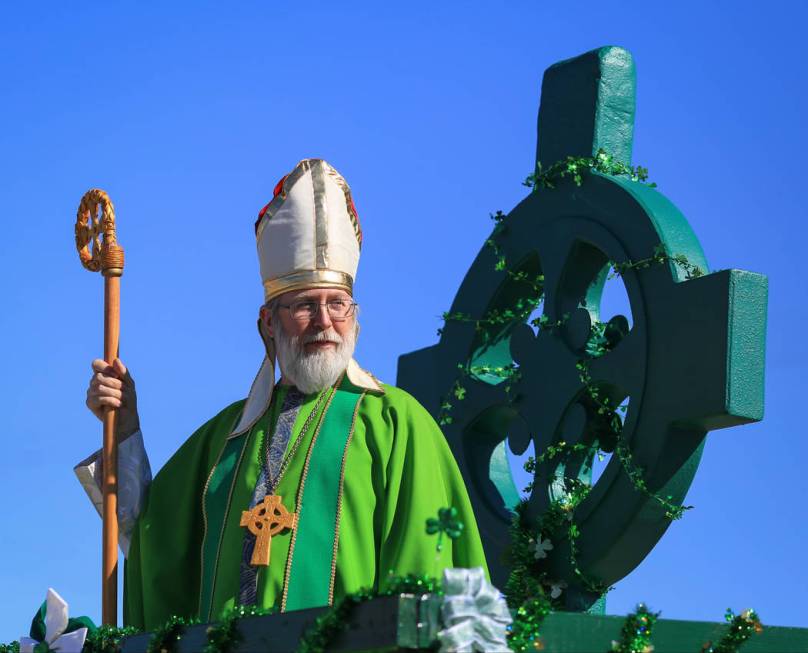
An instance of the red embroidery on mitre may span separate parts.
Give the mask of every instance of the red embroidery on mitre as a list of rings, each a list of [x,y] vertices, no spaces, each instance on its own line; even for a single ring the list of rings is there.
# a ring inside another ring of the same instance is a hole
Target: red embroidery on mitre
[[[284,183],[289,175],[284,175],[276,185],[273,191],[273,200],[282,192]],[[255,223],[255,230],[257,235],[258,227],[262,219],[266,213],[272,201],[269,201],[260,211],[257,219]]]
[[[279,195],[282,192],[284,183],[288,177],[290,175],[285,175],[285,176],[281,178],[281,179],[275,187],[273,193],[273,199]]]
[[[358,242],[361,248],[363,237],[358,212],[355,206],[352,195],[349,195],[348,200],[349,200],[350,210],[356,221],[355,224],[357,234]]]

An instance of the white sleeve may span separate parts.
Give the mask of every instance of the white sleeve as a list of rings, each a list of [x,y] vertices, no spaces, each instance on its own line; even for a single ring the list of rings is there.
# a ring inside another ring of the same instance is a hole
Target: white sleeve
[[[141,512],[148,487],[152,479],[150,466],[143,442],[142,434],[139,430],[118,445],[118,502],[117,509],[119,532],[119,544],[125,556],[128,555],[129,546],[137,518]],[[102,451],[98,450],[74,467],[74,471],[85,491],[100,515],[102,514],[102,480],[101,469]]]

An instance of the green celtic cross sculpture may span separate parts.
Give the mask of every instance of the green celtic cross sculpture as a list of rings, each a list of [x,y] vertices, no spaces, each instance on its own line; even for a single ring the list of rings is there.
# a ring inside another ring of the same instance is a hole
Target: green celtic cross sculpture
[[[493,241],[480,250],[456,295],[450,314],[477,317],[495,314],[514,317],[484,324],[470,320],[447,321],[438,344],[400,357],[397,384],[413,393],[436,417],[457,380],[460,366],[466,373],[463,398],[452,398],[451,422],[442,427],[465,478],[480,527],[494,583],[502,587],[508,575],[501,557],[507,546],[510,510],[518,499],[504,452],[505,437],[516,454],[523,453],[532,439],[537,457],[563,442],[571,453],[549,457],[538,463],[526,513],[534,520],[568,489],[570,479],[592,484],[592,458],[596,451],[610,452],[623,442],[622,457],[614,454],[572,517],[579,531],[576,561],[582,573],[608,586],[624,577],[642,561],[670,525],[670,516],[657,498],[680,506],[692,481],[707,432],[762,419],[767,280],[763,275],[730,269],[696,277],[693,269],[709,270],[702,249],[686,219],[664,195],[643,183],[586,169],[579,186],[570,178],[531,193],[503,219]],[[539,114],[538,163],[543,170],[568,156],[591,157],[603,149],[619,162],[631,164],[635,100],[635,71],[629,52],[609,46],[554,65],[545,72]],[[572,570],[569,542],[558,541],[546,554],[554,576],[567,582],[566,608],[586,611],[599,599]],[[600,316],[601,294],[614,263],[621,274],[633,318]],[[527,280],[543,278],[543,315],[536,333],[522,310],[512,310],[529,291]],[[592,392],[603,401],[627,406],[616,441]],[[518,380],[506,381],[485,371],[493,368],[518,370]],[[640,475],[633,480],[624,457]],[[593,354],[592,342],[606,343]]]

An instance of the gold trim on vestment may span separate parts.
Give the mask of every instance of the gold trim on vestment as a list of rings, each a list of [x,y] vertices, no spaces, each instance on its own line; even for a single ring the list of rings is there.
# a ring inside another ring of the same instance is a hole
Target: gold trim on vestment
[[[301,477],[295,501],[295,511],[299,516],[300,510],[300,504],[308,474],[311,456],[323,422],[337,389],[342,382],[344,374],[342,374],[335,385],[330,388],[331,392],[319,418],[317,425],[307,452]],[[285,613],[292,561],[296,542],[297,528],[292,531],[291,541],[287,557],[284,577],[281,607],[280,611]],[[306,434],[301,434],[301,438]]]
[[[363,391],[356,403],[348,436],[344,449],[341,465],[340,478],[336,510],[335,529],[330,578],[328,601],[329,606],[333,604],[333,600],[340,529],[341,511],[344,486],[345,472],[348,450],[351,443],[360,406],[367,392]]]
[[[208,526],[206,504],[206,498],[210,482],[214,473],[229,442],[229,437],[226,438],[214,464],[211,469],[203,488],[201,500],[202,505],[203,523],[203,535],[200,548],[200,557],[201,567],[199,597],[197,614],[201,614],[202,608],[203,589],[202,585],[205,576],[204,557],[205,543]],[[210,621],[210,613],[212,610],[215,587],[215,575],[218,565],[219,552],[221,545],[227,513],[226,511],[217,549],[216,557],[217,557],[212,581],[213,585],[211,592],[211,600],[208,609],[208,617],[207,621]],[[231,426],[231,430],[237,425],[243,413],[244,407],[242,407]],[[246,439],[242,449],[242,457],[246,444]],[[240,456],[237,468],[241,461]]]
[[[353,291],[353,279],[348,273],[333,270],[322,269],[318,270],[299,270],[281,277],[264,281],[265,297],[266,302],[286,292],[316,287],[321,288],[333,288],[346,290],[351,295]]]

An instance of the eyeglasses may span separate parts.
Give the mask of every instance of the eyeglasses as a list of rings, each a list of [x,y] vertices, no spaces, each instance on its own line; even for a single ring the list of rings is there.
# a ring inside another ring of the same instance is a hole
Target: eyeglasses
[[[355,308],[358,304],[347,299],[333,299],[323,304],[309,300],[298,301],[287,305],[280,305],[281,308],[289,309],[292,318],[298,320],[312,320],[317,316],[322,305],[326,306],[330,319],[334,321],[342,321],[352,316],[355,312]]]

